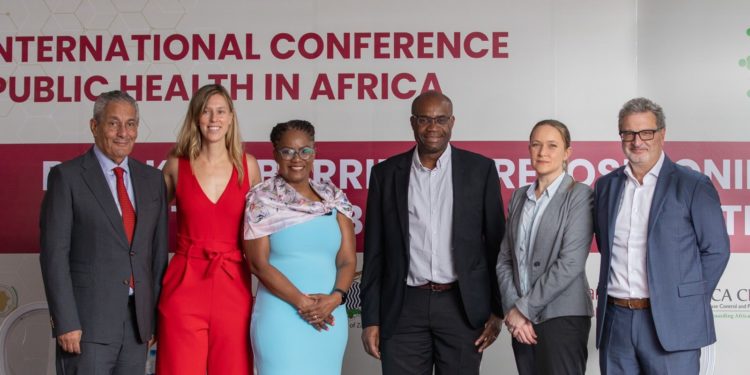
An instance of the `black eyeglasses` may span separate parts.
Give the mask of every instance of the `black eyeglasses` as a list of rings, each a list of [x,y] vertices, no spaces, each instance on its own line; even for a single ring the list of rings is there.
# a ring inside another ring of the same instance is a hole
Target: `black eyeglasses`
[[[628,142],[634,141],[636,136],[639,136],[642,141],[646,141],[651,140],[655,137],[656,132],[660,131],[663,128],[657,128],[655,129],[650,129],[638,131],[637,132],[631,131],[619,131],[619,134],[622,140]]]
[[[287,160],[293,160],[296,154],[301,160],[308,160],[314,156],[315,152],[314,148],[308,147],[303,147],[297,150],[291,148],[283,147],[285,148],[280,148],[276,150],[278,152],[282,159]]]
[[[430,124],[436,123],[439,125],[444,126],[449,124],[453,116],[440,116],[434,117],[417,115],[413,115],[412,117],[418,125],[423,126],[432,125]]]

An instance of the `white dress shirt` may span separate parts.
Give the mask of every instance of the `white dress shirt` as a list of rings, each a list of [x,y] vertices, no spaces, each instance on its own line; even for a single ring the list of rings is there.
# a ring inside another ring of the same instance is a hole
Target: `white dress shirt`
[[[116,166],[124,169],[123,179],[129,198],[134,209],[137,212],[129,169],[128,160],[127,155],[119,165],[110,159],[94,144],[94,153],[101,167],[119,212],[122,216],[122,212],[119,201],[116,184],[116,177],[113,170]]]
[[[453,193],[451,159],[451,148],[449,144],[438,160],[434,169],[429,169],[423,166],[415,148],[410,171],[408,194],[409,245],[409,268],[406,285],[413,286],[423,285],[429,282],[441,283],[450,283],[457,280],[451,249],[452,237]]]
[[[614,237],[611,252],[611,259],[608,286],[608,293],[611,297],[628,299],[649,297],[647,265],[647,251],[648,225],[650,210],[658,177],[664,161],[663,151],[655,166],[643,177],[643,184],[640,184],[633,174],[629,165],[624,168],[627,179],[624,186],[615,223]]]

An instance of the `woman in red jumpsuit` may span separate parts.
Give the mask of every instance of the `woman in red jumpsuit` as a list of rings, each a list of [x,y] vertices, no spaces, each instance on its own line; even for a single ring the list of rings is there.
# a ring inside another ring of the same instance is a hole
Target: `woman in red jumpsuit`
[[[253,373],[252,356],[248,333],[252,303],[250,275],[241,251],[241,236],[245,199],[249,188],[260,181],[259,169],[256,159],[243,151],[236,114],[230,96],[221,85],[208,85],[199,89],[192,98],[176,144],[163,169],[170,201],[174,198],[177,208],[177,247],[163,281],[158,311],[158,331],[157,374],[162,375],[219,374],[248,375]]]

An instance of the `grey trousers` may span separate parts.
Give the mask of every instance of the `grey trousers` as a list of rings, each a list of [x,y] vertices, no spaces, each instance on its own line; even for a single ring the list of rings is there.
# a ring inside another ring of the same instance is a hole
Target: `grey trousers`
[[[134,308],[132,301],[128,307],[130,313],[122,324],[122,335],[116,342],[104,344],[84,341],[87,333],[83,332],[81,347],[81,354],[75,354],[64,352],[57,344],[56,363],[57,375],[99,375],[103,374],[122,375],[144,375],[147,356],[147,343],[141,343],[138,338],[138,330]]]

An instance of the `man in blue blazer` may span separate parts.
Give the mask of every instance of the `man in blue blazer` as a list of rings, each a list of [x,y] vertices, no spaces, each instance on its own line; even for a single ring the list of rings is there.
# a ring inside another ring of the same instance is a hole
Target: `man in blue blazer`
[[[716,341],[712,311],[710,304],[712,292],[716,287],[729,259],[729,242],[718,195],[709,178],[688,168],[675,164],[663,152],[666,129],[662,108],[648,99],[638,98],[626,102],[619,114],[619,133],[628,163],[599,179],[595,187],[595,235],[601,258],[598,294],[596,344],[600,351],[601,374],[699,374],[700,348]]]

